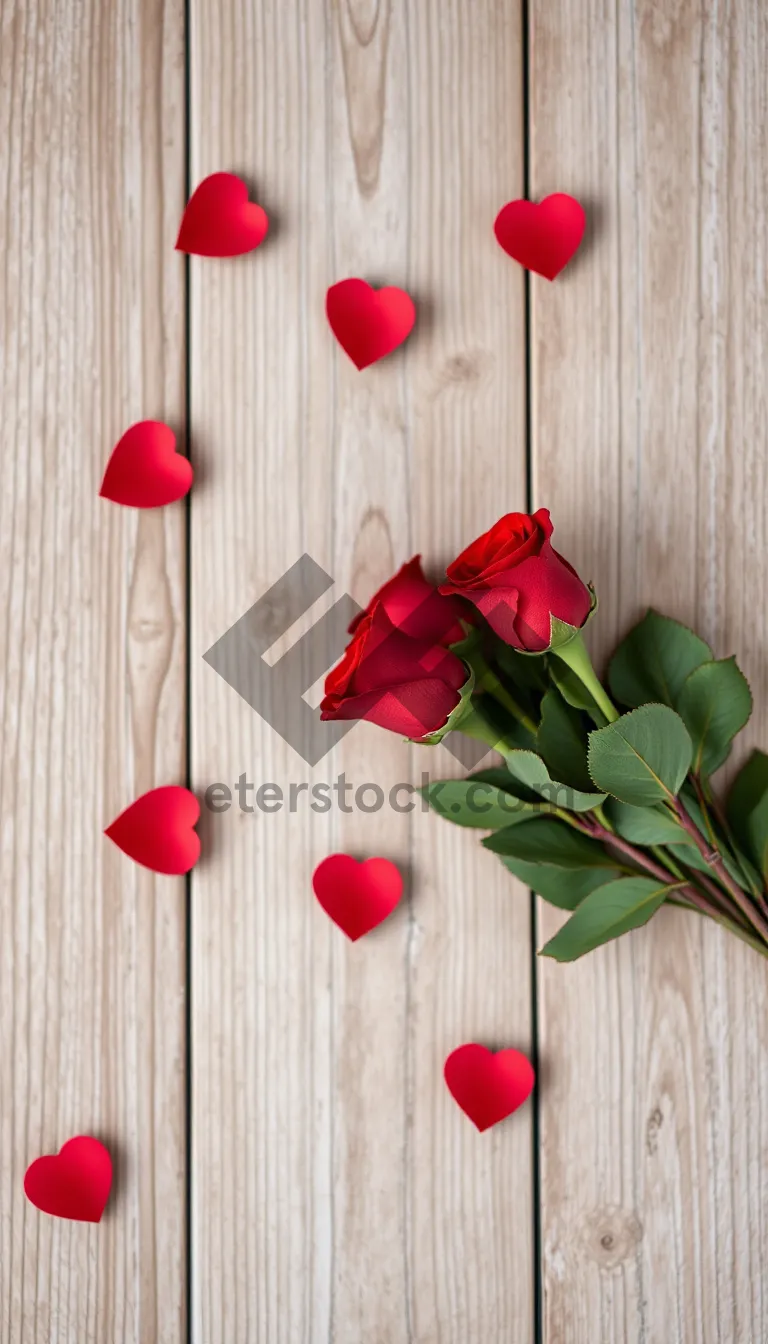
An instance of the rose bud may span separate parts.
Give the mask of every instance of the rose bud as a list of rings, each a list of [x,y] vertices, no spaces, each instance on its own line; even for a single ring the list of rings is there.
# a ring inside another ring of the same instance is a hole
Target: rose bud
[[[551,546],[550,539],[553,530],[548,509],[539,509],[535,514],[510,513],[501,518],[490,530],[469,545],[447,569],[447,582],[439,586],[441,594],[458,595],[471,601],[502,640],[516,649],[531,653],[541,653],[567,641],[584,625],[594,605],[593,594],[563,557]],[[569,628],[553,632],[553,618]]]
[[[375,601],[356,623],[353,636],[340,663],[327,676],[321,710],[321,720],[364,719],[409,738],[420,739],[443,728],[448,718],[462,700],[461,691],[472,679],[472,673],[458,656],[442,646],[429,640],[412,638],[392,622],[381,602]]]
[[[463,640],[465,633],[460,621],[461,611],[459,603],[454,599],[440,595],[437,588],[428,581],[422,571],[420,554],[410,560],[374,594],[365,611],[360,613],[349,626],[349,633],[353,633],[365,616],[371,613],[375,605],[379,603],[394,626],[411,637],[447,646]]]

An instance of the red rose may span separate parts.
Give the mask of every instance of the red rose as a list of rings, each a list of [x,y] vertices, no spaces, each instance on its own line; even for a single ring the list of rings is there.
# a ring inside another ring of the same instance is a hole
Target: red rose
[[[353,637],[340,663],[327,676],[321,710],[322,720],[365,719],[409,738],[421,738],[442,728],[460,699],[460,692],[470,675],[462,660],[446,648],[428,639],[414,639],[394,625],[381,602],[375,599],[370,608],[356,621]]]
[[[379,602],[392,624],[407,635],[434,643],[448,645],[463,640],[465,633],[459,621],[460,605],[453,599],[440,595],[436,587],[427,580],[422,571],[420,554],[402,565],[399,571],[382,586],[369,602],[368,607],[353,620],[349,627],[349,633],[353,633],[365,616],[370,614]]]
[[[579,629],[585,622],[593,605],[590,591],[565,559],[551,546],[550,539],[553,530],[548,510],[540,509],[534,514],[510,513],[501,518],[489,531],[475,541],[447,568],[447,583],[440,586],[440,593],[460,595],[473,603],[502,640],[515,648],[534,653],[543,652],[551,646],[551,617]]]

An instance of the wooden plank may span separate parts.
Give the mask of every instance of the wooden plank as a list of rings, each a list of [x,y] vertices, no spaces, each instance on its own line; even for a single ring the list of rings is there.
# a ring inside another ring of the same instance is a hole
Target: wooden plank
[[[273,815],[238,807],[204,818],[212,856],[195,874],[193,886],[193,1337],[208,1344],[286,1340],[524,1340],[532,1331],[530,1109],[481,1141],[443,1089],[442,1060],[453,1046],[472,1037],[526,1047],[530,1038],[528,905],[473,838],[421,813],[313,811],[305,791],[289,811],[289,787],[337,780],[382,787],[419,778],[422,762],[400,741],[362,724],[311,768],[202,659],[202,655],[305,551],[335,580],[334,587],[299,625],[303,633],[345,591],[361,602],[418,547],[436,568],[524,491],[524,347],[521,277],[495,247],[491,227],[499,203],[522,189],[520,22],[485,0],[469,16],[457,0],[441,4],[245,5],[193,2],[192,9],[193,178],[226,167],[246,174],[277,222],[262,250],[235,263],[192,262],[192,399],[196,441],[210,466],[208,487],[193,499],[193,749],[195,785],[275,782],[287,804]],[[407,287],[419,302],[419,325],[405,351],[359,375],[336,346],[323,318],[326,286],[352,274]],[[321,857],[337,849],[390,855],[410,874],[407,898],[382,931],[350,946],[314,903],[310,874]],[[443,748],[428,763],[443,774],[458,766]],[[286,621],[283,603],[273,596],[275,636]]]
[[[552,507],[557,544],[597,587],[601,604],[591,637],[600,660],[648,603],[697,627],[721,656],[735,652],[752,684],[757,708],[741,751],[768,738],[765,331],[768,182],[756,168],[768,150],[763,71],[768,57],[768,16],[757,0],[734,6],[535,2],[532,6],[532,195],[569,190],[586,202],[592,225],[581,255],[555,285],[533,279],[533,416],[536,502]],[[757,955],[693,916],[663,911],[649,927],[569,968],[540,962],[541,1050],[550,1067],[541,1106],[545,1340],[554,1342],[747,1341],[768,1338],[768,1302],[762,1287],[766,1247],[768,1088],[765,966]],[[541,907],[541,941],[560,923],[554,912]]]
[[[99,481],[112,444],[132,421],[154,415],[184,428],[183,263],[172,253],[184,185],[183,13],[177,0],[116,0],[110,5],[5,0],[0,11],[0,130],[5,162],[0,213],[4,275],[0,310],[4,463],[0,508],[0,605],[3,631],[0,894],[0,1332],[7,1341],[180,1341],[184,1334],[184,895],[182,882],[154,880],[119,854],[100,832],[129,799],[153,784],[183,778],[184,654],[183,507],[141,515],[98,499]],[[26,1203],[22,1183],[27,1164],[80,1131],[102,1136],[116,1159],[114,1193],[99,1227],[51,1220]]]

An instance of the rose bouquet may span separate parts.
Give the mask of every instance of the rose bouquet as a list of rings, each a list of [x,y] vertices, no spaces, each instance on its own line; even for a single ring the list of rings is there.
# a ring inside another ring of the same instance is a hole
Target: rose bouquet
[[[429,803],[444,819],[491,833],[482,841],[512,873],[548,901],[572,914],[542,953],[567,962],[648,921],[664,901],[708,914],[768,956],[768,755],[753,752],[722,802],[710,782],[751,712],[751,690],[733,658],[715,659],[708,645],[684,625],[650,610],[619,646],[609,664],[606,690],[593,669],[581,632],[598,605],[593,591],[551,544],[552,526],[547,509],[532,515],[509,513],[456,558],[438,588],[427,582],[417,555],[381,588],[350,628],[351,639],[341,661],[326,677],[323,719],[366,719],[419,743],[436,744],[456,731],[498,750],[504,762],[466,777],[432,782],[425,788]]]

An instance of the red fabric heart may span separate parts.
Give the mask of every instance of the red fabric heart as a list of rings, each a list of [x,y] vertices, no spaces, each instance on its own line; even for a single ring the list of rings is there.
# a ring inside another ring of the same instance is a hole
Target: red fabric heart
[[[401,874],[393,863],[383,858],[370,858],[360,863],[347,854],[334,854],[321,861],[313,875],[313,888],[319,903],[329,916],[351,940],[355,941],[384,921],[396,907],[401,897],[403,884]]]
[[[54,1216],[79,1221],[100,1222],[109,1195],[112,1181],[112,1165],[109,1151],[97,1140],[87,1136],[78,1136],[66,1142],[57,1155],[41,1157],[32,1162],[25,1173],[24,1184],[25,1194],[32,1204],[41,1211]]]
[[[188,202],[182,219],[175,248],[182,252],[211,257],[226,257],[244,254],[254,250],[263,242],[268,230],[268,216],[262,207],[249,201],[247,185],[235,175],[224,172],[217,172],[205,178],[199,185]]]
[[[503,249],[524,267],[552,280],[558,275],[575,253],[581,243],[585,226],[585,213],[579,202],[565,193],[556,193],[546,197],[538,204],[522,199],[509,202],[500,211],[494,223],[495,236]]]
[[[122,851],[137,862],[159,873],[178,875],[188,872],[196,863],[200,853],[200,839],[194,828],[200,814],[199,803],[194,794],[182,786],[164,786],[149,791],[134,801],[106,828],[105,833]]]
[[[410,333],[415,321],[415,306],[409,295],[398,287],[386,287],[376,291],[362,279],[350,278],[329,287],[326,298],[326,310],[328,321],[337,340],[360,371],[389,354],[403,342]]]
[[[533,1089],[535,1078],[533,1067],[525,1055],[514,1049],[507,1049],[494,1053],[479,1044],[470,1043],[457,1048],[447,1058],[444,1068],[445,1081],[454,1099],[481,1132],[509,1116],[527,1099]]]
[[[193,468],[188,459],[176,453],[176,438],[170,427],[159,421],[146,420],[132,425],[122,436],[112,452],[103,477],[99,495],[121,505],[138,508],[152,508],[161,507],[182,498],[190,489],[193,478]]]

